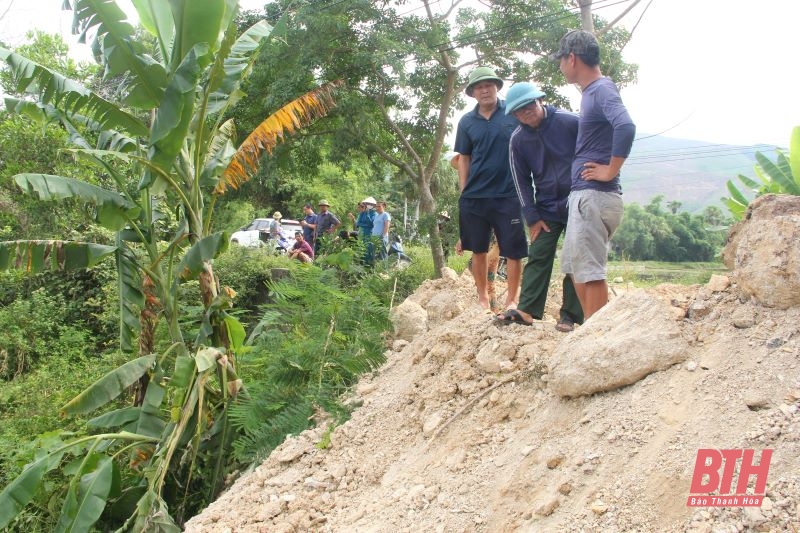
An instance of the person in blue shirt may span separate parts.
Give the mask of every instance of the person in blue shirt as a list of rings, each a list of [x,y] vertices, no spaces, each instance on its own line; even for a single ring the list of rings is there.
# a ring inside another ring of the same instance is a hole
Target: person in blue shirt
[[[608,302],[607,259],[609,241],[622,220],[623,210],[620,170],[631,150],[636,128],[621,99],[616,85],[601,73],[599,43],[592,33],[582,30],[572,30],[561,39],[559,49],[551,58],[559,61],[559,67],[567,82],[578,85],[582,93],[575,157],[571,169],[572,183],[569,201],[569,216],[561,260],[562,273],[571,275],[587,320]]]
[[[478,67],[470,73],[466,90],[467,95],[478,100],[475,108],[463,115],[458,124],[454,149],[459,155],[457,165],[461,195],[459,201],[459,227],[461,244],[464,250],[473,251],[472,272],[478,295],[478,304],[490,314],[491,310],[487,287],[488,253],[492,232],[496,235],[501,255],[507,258],[507,288],[505,309],[513,309],[517,306],[521,273],[521,258],[527,256],[527,245],[518,198],[514,187],[508,160],[508,146],[511,133],[519,125],[515,117],[505,114],[505,103],[497,96],[504,83],[490,67]]]
[[[391,215],[386,210],[386,202],[382,201],[378,201],[375,207],[375,215],[373,219],[373,225],[371,233],[372,240],[372,244],[378,248],[377,259],[386,259],[389,241],[389,233],[391,222]],[[375,256],[370,254],[371,258]]]
[[[545,95],[533,83],[521,82],[514,85],[508,92],[505,112],[515,116],[521,124],[512,135],[509,148],[512,174],[530,236],[528,260],[524,267],[518,310],[508,310],[501,320],[507,323],[520,323],[528,325],[543,318],[547,296],[559,238],[566,229],[568,218],[567,204],[571,187],[571,171],[578,129],[578,115],[540,102]],[[583,311],[570,276],[565,276],[562,283],[563,297],[556,329],[563,332],[573,331],[574,325],[583,323]]]
[[[361,211],[355,221],[355,225],[359,232],[361,239],[365,242],[369,240],[372,233],[373,223],[376,213],[375,208],[377,201],[372,197],[366,197],[361,203],[364,207],[363,211]]]
[[[304,204],[304,218],[299,222],[302,227],[304,240],[314,247],[315,243],[316,228],[317,216],[313,209],[312,205],[308,203]]]
[[[359,238],[365,247],[363,261],[370,265],[373,261],[372,254],[374,248],[371,243],[373,223],[376,214],[375,209],[376,200],[372,197],[368,197],[358,203],[358,215],[356,216],[348,212],[348,216],[353,223],[354,229],[358,232]]]

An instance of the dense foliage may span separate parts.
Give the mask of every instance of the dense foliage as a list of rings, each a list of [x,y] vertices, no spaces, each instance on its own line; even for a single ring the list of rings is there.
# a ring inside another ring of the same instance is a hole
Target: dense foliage
[[[4,82],[19,98],[6,98],[7,109],[43,124],[58,124],[68,136],[69,152],[89,166],[60,166],[42,171],[22,163],[12,182],[26,194],[41,201],[80,207],[69,214],[81,215],[106,231],[104,240],[88,231],[54,240],[22,240],[20,231],[11,233],[17,240],[0,242],[0,267],[30,274],[79,271],[115,257],[120,349],[131,357],[60,407],[63,414],[82,417],[92,413],[87,432],[58,434],[46,441],[31,463],[0,492],[0,529],[16,519],[33,500],[51,500],[39,522],[60,530],[86,530],[98,521],[125,530],[179,531],[178,524],[216,496],[234,465],[231,455],[234,432],[229,417],[231,407],[248,392],[237,372],[237,356],[244,348],[244,326],[229,312],[233,291],[220,290],[212,261],[227,248],[228,234],[210,230],[217,198],[241,184],[281,139],[323,115],[332,107],[333,83],[296,98],[261,121],[238,147],[233,145],[234,122],[223,119],[237,101],[261,41],[271,34],[271,27],[260,21],[240,32],[235,22],[239,2],[228,0],[135,4],[144,32],[136,32],[115,2],[68,1],[64,4],[74,11],[74,29],[91,36],[108,85],[86,86],[69,65],[44,63],[0,47],[0,58],[6,65]],[[15,330],[9,332],[6,375],[16,376],[52,345],[25,347]],[[44,331],[43,337],[75,337],[84,350],[96,342],[64,328]],[[60,317],[43,294],[32,302]],[[17,300],[10,311],[30,310]],[[51,476],[60,476],[62,483],[50,483]]]
[[[724,218],[719,208],[711,206],[705,209],[701,215],[694,215],[684,212],[677,212],[680,206],[680,202],[668,202],[666,211],[662,206],[663,196],[657,196],[646,206],[642,207],[635,203],[626,204],[623,220],[611,241],[612,252],[617,259],[671,261],[675,262],[688,261],[698,261],[705,262],[717,260],[726,239],[729,221]]]

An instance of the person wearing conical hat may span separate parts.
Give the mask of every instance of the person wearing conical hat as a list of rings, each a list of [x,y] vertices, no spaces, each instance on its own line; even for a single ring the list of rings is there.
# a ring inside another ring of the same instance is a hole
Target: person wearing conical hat
[[[326,238],[331,239],[342,222],[329,210],[330,206],[327,200],[320,200],[318,204],[320,211],[317,216],[316,229],[316,247],[315,251],[318,252],[322,240]]]
[[[491,313],[487,284],[488,270],[488,254],[492,233],[496,236],[501,255],[507,258],[507,290],[504,308],[515,309],[518,301],[521,273],[521,259],[527,255],[527,244],[520,206],[511,175],[508,156],[508,147],[511,134],[519,123],[513,116],[505,114],[505,102],[498,97],[498,92],[503,86],[503,82],[490,67],[480,66],[470,72],[465,93],[477,101],[475,108],[462,116],[458,124],[454,149],[458,153],[457,166],[461,195],[459,201],[459,230],[462,248],[473,252],[473,273],[480,307]]]
[[[281,235],[281,226],[282,214],[277,210],[273,213],[272,218],[273,219],[270,223],[269,229],[270,237],[273,239],[278,239]]]

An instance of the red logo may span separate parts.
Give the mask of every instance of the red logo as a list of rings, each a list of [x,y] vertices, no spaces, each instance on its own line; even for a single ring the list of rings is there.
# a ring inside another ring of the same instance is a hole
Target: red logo
[[[725,450],[709,449],[698,449],[687,506],[693,507],[698,506],[723,507],[761,506],[766,490],[766,485],[772,453],[771,449],[763,449],[758,465],[753,465],[754,449],[729,449]],[[755,476],[755,487],[752,495],[746,493],[751,476]],[[737,462],[740,466],[734,492],[732,490]],[[718,490],[717,496],[710,493]]]

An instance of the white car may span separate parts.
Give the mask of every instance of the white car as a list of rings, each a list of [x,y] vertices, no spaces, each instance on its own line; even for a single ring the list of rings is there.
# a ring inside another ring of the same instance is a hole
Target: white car
[[[265,245],[271,240],[269,232],[269,227],[273,220],[272,218],[257,218],[247,225],[232,234],[230,240],[231,244],[236,244],[247,247],[256,247]],[[294,242],[295,231],[303,231],[299,221],[291,219],[283,219],[281,222],[281,237],[275,245],[278,248],[283,248],[290,247]]]

